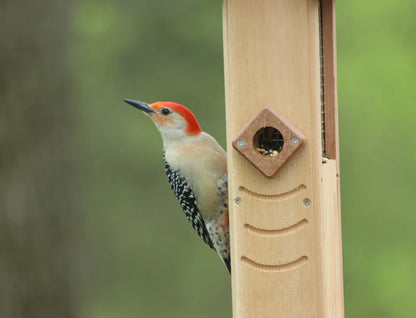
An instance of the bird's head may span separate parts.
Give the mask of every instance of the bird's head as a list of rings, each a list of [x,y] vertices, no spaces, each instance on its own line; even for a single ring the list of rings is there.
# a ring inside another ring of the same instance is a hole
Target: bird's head
[[[172,141],[181,139],[190,136],[198,135],[202,131],[197,120],[191,111],[183,105],[172,102],[157,102],[150,104],[144,102],[127,99],[124,99],[125,102],[139,109],[151,118],[161,134],[164,141]]]

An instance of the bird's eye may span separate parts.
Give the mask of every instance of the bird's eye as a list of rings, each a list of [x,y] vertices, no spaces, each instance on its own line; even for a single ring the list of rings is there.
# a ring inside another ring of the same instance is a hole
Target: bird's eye
[[[161,114],[164,115],[169,115],[171,112],[171,110],[167,108],[164,108],[161,110]]]

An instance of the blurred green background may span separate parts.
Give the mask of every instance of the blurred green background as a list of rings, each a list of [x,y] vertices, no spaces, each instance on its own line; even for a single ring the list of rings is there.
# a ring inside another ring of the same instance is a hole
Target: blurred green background
[[[230,277],[218,258],[197,239],[184,217],[166,181],[161,158],[161,140],[151,122],[123,102],[123,97],[147,101],[172,100],[188,105],[199,119],[202,127],[225,145],[225,126],[221,15],[221,0],[66,1],[40,0],[34,2],[3,0],[0,4],[1,47],[0,96],[0,317],[79,317],[83,318],[142,317],[231,317]],[[416,56],[416,3],[412,1],[371,1],[350,0],[337,2],[338,71],[340,118],[343,243],[346,317],[416,317],[416,269],[414,193],[416,182],[415,86]]]

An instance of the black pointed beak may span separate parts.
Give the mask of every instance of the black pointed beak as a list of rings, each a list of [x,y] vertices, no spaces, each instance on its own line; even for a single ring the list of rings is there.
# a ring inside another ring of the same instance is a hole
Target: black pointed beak
[[[129,99],[124,99],[125,102],[137,108],[146,113],[151,114],[149,115],[156,113],[156,111],[150,107],[149,108],[149,104],[145,103],[146,102],[137,101]]]

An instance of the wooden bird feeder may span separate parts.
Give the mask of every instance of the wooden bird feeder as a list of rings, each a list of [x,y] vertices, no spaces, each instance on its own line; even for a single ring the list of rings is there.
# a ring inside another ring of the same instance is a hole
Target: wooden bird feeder
[[[338,131],[336,79],[335,0],[223,0],[223,11],[227,133],[232,271],[233,318],[344,318],[340,211]]]

